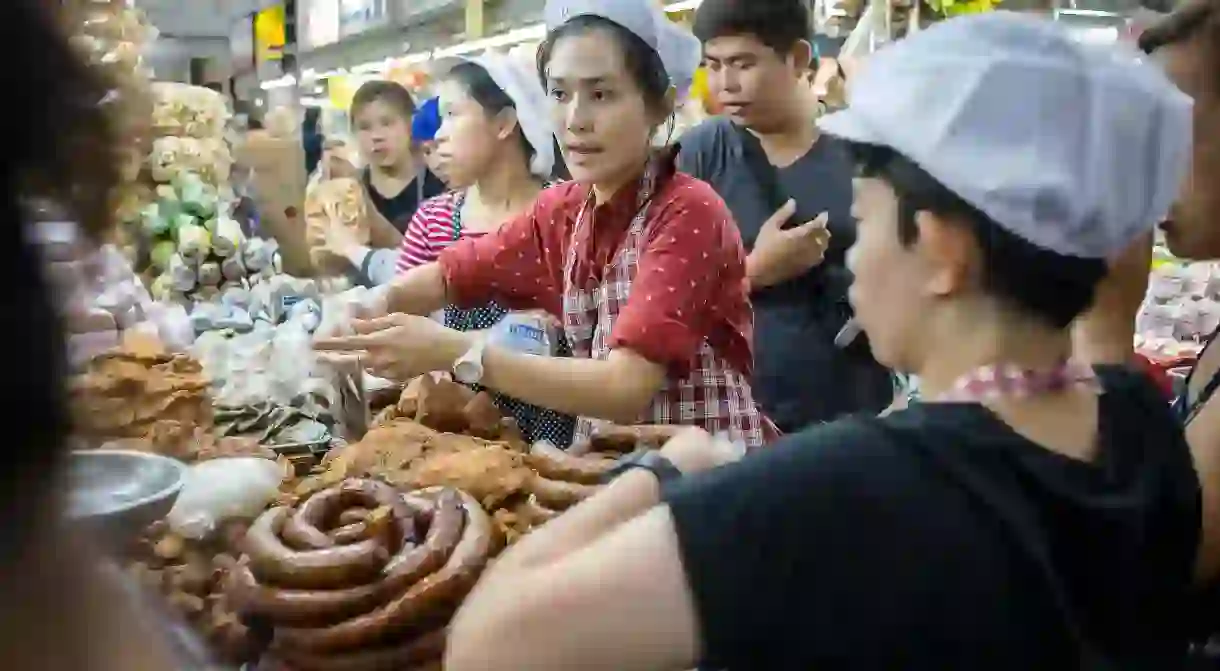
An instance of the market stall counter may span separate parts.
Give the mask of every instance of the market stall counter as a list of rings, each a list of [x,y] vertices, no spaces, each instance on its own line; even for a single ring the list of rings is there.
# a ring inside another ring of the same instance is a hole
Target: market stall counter
[[[670,435],[668,429],[603,427],[589,441],[566,452],[544,442],[527,446],[513,420],[502,416],[488,395],[432,374],[411,381],[392,405],[380,410],[364,439],[334,448],[303,477],[299,466],[250,441],[222,456],[172,449],[193,462],[182,495],[167,519],[156,523],[125,551],[127,570],[139,583],[160,594],[206,640],[217,659],[230,664],[254,663],[275,671],[388,670],[439,668],[448,622],[490,561],[507,545],[592,494],[618,458],[642,445],[657,445]]]

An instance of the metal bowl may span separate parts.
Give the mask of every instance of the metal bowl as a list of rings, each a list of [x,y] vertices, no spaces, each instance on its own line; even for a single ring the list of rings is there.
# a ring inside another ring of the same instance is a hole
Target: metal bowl
[[[149,525],[165,517],[172,507],[183,485],[186,466],[177,460],[149,453],[121,450],[85,450],[72,452],[69,461],[69,493],[68,514],[71,521],[84,527],[105,542],[123,543],[136,537]]]

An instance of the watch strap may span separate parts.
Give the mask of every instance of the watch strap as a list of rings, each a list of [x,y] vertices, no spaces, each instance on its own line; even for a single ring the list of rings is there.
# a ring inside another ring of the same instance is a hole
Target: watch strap
[[[487,344],[485,338],[479,337],[469,350],[454,363],[452,370],[454,378],[459,382],[466,384],[476,384],[481,381],[484,372],[483,357]]]
[[[680,478],[684,475],[672,462],[658,451],[643,449],[632,453],[623,458],[610,469],[603,477],[603,482],[610,482],[626,472],[636,469],[645,469],[652,473],[662,485]]]

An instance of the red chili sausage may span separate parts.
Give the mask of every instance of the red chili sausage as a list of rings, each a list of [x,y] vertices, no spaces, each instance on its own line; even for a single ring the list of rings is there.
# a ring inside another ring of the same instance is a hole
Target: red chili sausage
[[[364,583],[378,575],[389,559],[389,554],[383,546],[381,538],[373,537],[354,544],[323,549],[296,551],[284,544],[278,535],[291,512],[288,508],[279,507],[266,511],[251,526],[243,542],[244,553],[248,556],[252,572],[261,581],[271,585],[290,588],[327,589],[347,587]]]
[[[277,645],[297,650],[322,652],[353,649],[371,641],[380,640],[388,634],[415,626],[430,613],[448,604],[455,604],[471,590],[493,553],[498,549],[497,536],[492,520],[477,501],[463,493],[462,498],[466,524],[462,537],[449,559],[439,570],[424,577],[391,602],[371,612],[333,626],[319,629],[277,628],[275,634]]]

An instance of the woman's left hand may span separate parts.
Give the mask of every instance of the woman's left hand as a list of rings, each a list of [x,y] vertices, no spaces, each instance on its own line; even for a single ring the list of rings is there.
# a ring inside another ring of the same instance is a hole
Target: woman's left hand
[[[405,382],[425,373],[450,370],[458,359],[473,346],[473,337],[469,334],[449,329],[427,317],[399,314],[391,315],[371,320],[355,320],[352,325],[357,335],[318,339],[313,346],[319,351],[356,355],[360,357],[365,368],[378,377]]]

